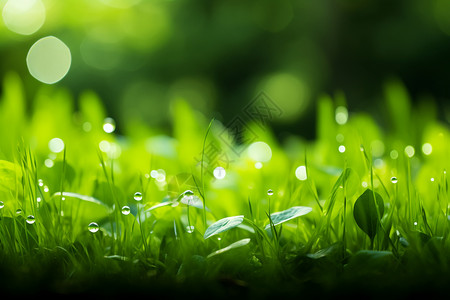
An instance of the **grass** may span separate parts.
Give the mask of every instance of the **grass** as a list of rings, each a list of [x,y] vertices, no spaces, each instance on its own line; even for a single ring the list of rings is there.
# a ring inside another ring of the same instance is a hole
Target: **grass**
[[[182,99],[172,103],[172,128],[170,133],[149,128],[139,122],[119,124],[121,134],[105,132],[102,128],[106,115],[100,100],[91,92],[86,92],[74,101],[66,91],[47,87],[41,88],[31,105],[27,105],[19,77],[11,74],[5,78],[0,109],[0,195],[3,206],[0,210],[0,275],[3,294],[16,293],[106,294],[145,293],[163,297],[199,296],[213,293],[219,298],[237,297],[262,298],[273,296],[309,295],[316,297],[340,296],[407,297],[422,292],[436,296],[444,292],[449,275],[449,197],[447,171],[450,163],[449,131],[447,125],[438,121],[436,108],[429,102],[413,108],[401,83],[391,82],[386,85],[384,112],[386,128],[382,129],[370,115],[361,112],[337,117],[345,103],[337,103],[328,95],[319,99],[317,110],[317,139],[309,142],[293,135],[280,144],[269,129],[250,122],[247,127],[271,148],[271,159],[256,168],[254,158],[268,153],[251,153],[247,144],[230,146],[231,138],[223,139],[226,128],[219,120],[212,121],[200,116]],[[57,153],[50,151],[48,142],[56,137],[64,140],[64,149]],[[224,179],[214,179],[213,170],[220,165],[227,171]]]

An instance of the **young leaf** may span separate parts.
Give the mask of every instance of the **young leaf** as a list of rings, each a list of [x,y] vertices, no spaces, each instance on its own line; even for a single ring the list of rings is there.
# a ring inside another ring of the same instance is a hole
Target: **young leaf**
[[[307,214],[312,211],[312,208],[303,206],[295,206],[286,210],[279,212],[274,213],[270,215],[271,220],[274,226],[278,225],[285,222],[303,215]],[[269,229],[271,224],[267,224],[269,225],[266,225],[265,229]]]
[[[367,189],[355,202],[353,214],[354,214],[354,218],[357,224],[369,237],[372,241],[375,236],[378,224],[379,224],[379,218],[381,218],[384,212],[384,205],[382,197],[377,193],[369,189]],[[373,198],[375,193],[375,199]],[[378,213],[376,212],[378,207]]]
[[[208,227],[204,235],[204,239],[206,239],[212,236],[223,232],[233,228],[236,227],[242,223],[244,219],[244,215],[239,215],[241,216],[236,216],[224,218],[219,220]]]
[[[237,248],[242,247],[246,245],[250,242],[251,239],[250,238],[246,238],[244,239],[243,239],[231,244],[228,246],[218,250],[208,255],[207,258],[210,258],[216,255],[221,254],[230,250]]]

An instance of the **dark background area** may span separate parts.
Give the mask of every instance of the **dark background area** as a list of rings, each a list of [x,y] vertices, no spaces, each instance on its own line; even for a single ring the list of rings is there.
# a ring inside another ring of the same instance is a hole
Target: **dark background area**
[[[33,43],[43,36],[54,35],[66,43],[72,52],[72,66],[66,77],[54,85],[69,89],[75,98],[86,89],[94,90],[102,98],[110,115],[116,119],[119,126],[133,120],[140,120],[152,126],[164,129],[170,128],[170,104],[174,99],[183,98],[209,118],[215,116],[225,124],[242,112],[243,108],[262,90],[285,112],[271,124],[277,134],[296,133],[308,138],[314,138],[315,102],[324,92],[333,95],[338,91],[344,92],[349,111],[367,111],[383,122],[383,90],[385,81],[395,77],[403,82],[413,101],[436,101],[440,119],[449,121],[450,39],[450,2],[445,0],[411,0],[395,1],[381,0],[291,1],[287,0],[171,1],[138,1],[88,0],[82,1],[42,1],[46,8],[45,24],[33,34],[24,36],[11,32],[2,23],[0,33],[0,76],[10,71],[18,72],[25,85],[28,101],[32,102],[34,94],[43,85],[29,74],[25,61],[26,54]]]

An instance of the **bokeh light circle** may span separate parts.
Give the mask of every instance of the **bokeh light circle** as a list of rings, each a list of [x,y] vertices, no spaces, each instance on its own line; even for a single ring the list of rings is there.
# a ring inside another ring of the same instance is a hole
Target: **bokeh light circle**
[[[43,83],[49,84],[53,84],[61,80],[69,71],[71,64],[71,54],[70,50],[66,45],[66,44],[59,39],[53,36],[48,36],[37,41],[29,50],[26,60],[29,71],[32,76]]]
[[[30,35],[34,33],[41,28],[45,21],[46,15],[46,11],[44,6],[41,0],[9,0],[5,5],[2,12],[2,16],[6,27],[10,30],[16,33],[24,35]]]

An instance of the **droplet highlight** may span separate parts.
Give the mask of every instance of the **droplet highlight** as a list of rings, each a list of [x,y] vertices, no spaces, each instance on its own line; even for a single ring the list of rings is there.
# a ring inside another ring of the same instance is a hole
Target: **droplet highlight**
[[[34,224],[35,222],[35,217],[32,215],[28,215],[30,216],[27,216],[26,222],[29,224]]]
[[[97,223],[93,222],[92,222],[88,225],[88,229],[91,233],[95,233],[98,232],[99,228],[99,225]]]
[[[306,166],[299,166],[295,171],[295,175],[298,180],[303,181],[307,179],[307,177]]]
[[[105,118],[103,125],[103,128],[104,132],[109,133],[110,133],[114,132],[116,128],[116,124],[113,118],[107,117],[109,118]]]
[[[226,174],[226,170],[222,167],[219,166],[214,169],[213,174],[215,178],[220,180],[225,178]]]
[[[134,199],[137,201],[141,201],[143,197],[141,192],[136,192],[134,195]]]
[[[124,215],[129,215],[131,211],[130,207],[128,206],[123,206],[121,210],[121,213]]]

